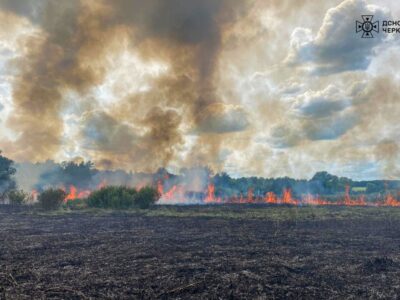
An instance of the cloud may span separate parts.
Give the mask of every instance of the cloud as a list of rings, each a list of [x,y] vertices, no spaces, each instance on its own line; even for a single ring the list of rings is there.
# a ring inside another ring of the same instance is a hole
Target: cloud
[[[303,132],[300,130],[295,130],[294,128],[287,124],[281,124],[274,126],[271,131],[270,137],[270,141],[273,147],[278,148],[288,148],[296,146],[304,137],[303,136]]]
[[[305,123],[303,129],[306,133],[307,138],[314,141],[321,140],[333,140],[338,138],[345,134],[349,130],[354,127],[357,122],[356,116],[352,113],[345,113],[343,114],[335,115],[323,118],[316,120],[309,121]]]
[[[315,118],[321,118],[330,116],[335,113],[343,110],[351,105],[351,99],[348,98],[348,96],[344,95],[342,91],[330,84],[327,88],[321,91],[313,92],[315,91],[309,91],[299,96],[296,100],[294,107],[298,114],[304,117]]]
[[[364,39],[357,35],[355,31],[355,21],[360,19],[362,14],[364,15],[369,14],[374,15],[374,20],[384,20],[389,18],[388,12],[378,6],[370,5],[364,0],[346,0],[336,7],[328,10],[321,26],[315,36],[312,35],[311,30],[303,28],[298,28],[293,31],[291,39],[291,44],[286,63],[293,66],[308,66],[313,74],[325,75],[347,71],[362,70],[367,69],[374,54],[374,48],[383,42],[384,38],[383,34],[376,34],[375,38],[371,39]]]
[[[288,96],[299,93],[304,89],[305,85],[299,82],[287,81],[280,87],[279,94],[281,94],[285,96],[287,95]]]
[[[291,99],[292,103],[290,112],[284,123],[273,127],[271,133],[272,144],[276,147],[281,148],[293,147],[304,141],[333,140],[338,138],[343,135],[357,124],[358,118],[353,109],[351,97],[344,91],[332,85],[328,85],[325,89],[318,91],[309,90]]]

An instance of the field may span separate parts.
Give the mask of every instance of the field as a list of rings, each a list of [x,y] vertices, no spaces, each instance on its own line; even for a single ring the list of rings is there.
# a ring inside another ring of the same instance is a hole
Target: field
[[[400,293],[400,208],[354,207],[285,207],[253,205],[232,205],[225,206],[158,207],[148,211],[113,212],[107,211],[65,211],[50,214],[24,208],[0,207],[0,299],[11,299],[52,298],[59,299],[124,298],[230,299],[252,298],[265,299],[339,299],[396,298]]]

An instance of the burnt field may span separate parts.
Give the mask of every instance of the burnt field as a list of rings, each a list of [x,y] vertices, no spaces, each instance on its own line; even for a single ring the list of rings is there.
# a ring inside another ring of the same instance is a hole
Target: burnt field
[[[360,298],[396,298],[400,293],[400,210],[396,208],[354,207],[350,208],[332,207],[280,207],[231,205],[227,206],[160,207],[146,212],[111,212],[103,211],[42,213],[24,208],[16,209],[0,205],[0,299],[11,299],[52,298],[65,299],[108,298],[176,298],[181,299],[228,298],[327,299]]]

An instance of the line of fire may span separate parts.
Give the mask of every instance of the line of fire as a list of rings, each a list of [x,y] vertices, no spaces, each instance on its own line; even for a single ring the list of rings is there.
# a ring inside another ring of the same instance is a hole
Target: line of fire
[[[242,194],[230,197],[216,196],[215,191],[215,185],[211,183],[207,186],[207,190],[203,192],[186,191],[184,186],[174,185],[172,188],[165,190],[162,182],[160,180],[156,186],[160,196],[159,204],[253,204],[258,204],[295,205],[312,205],[325,206],[329,205],[336,206],[377,206],[400,207],[400,192],[396,196],[389,193],[378,198],[372,199],[363,194],[358,196],[352,197],[349,192],[350,187],[347,186],[343,196],[335,200],[316,195],[306,194],[301,196],[301,198],[294,197],[291,189],[283,189],[281,196],[272,192],[267,192],[264,196],[260,195],[255,195],[253,189],[249,189],[246,194]],[[91,194],[92,190],[79,190],[72,185],[68,188],[63,188],[67,193],[65,202],[88,197]],[[37,192],[35,189],[32,194],[35,199],[38,192]]]
[[[139,190],[146,186],[150,186],[157,190],[159,197],[157,204],[164,205],[209,204],[263,204],[301,206],[307,205],[314,206],[360,206],[383,207],[400,207],[400,192],[397,188],[398,181],[377,181],[355,182],[347,178],[339,177],[323,172],[317,172],[311,180],[296,180],[288,178],[266,179],[260,178],[252,185],[248,183],[252,178],[233,179],[225,173],[211,176],[209,168],[198,168],[190,170],[186,170],[184,175],[178,176],[170,173],[164,169],[160,169],[156,174],[147,174],[140,177],[132,175],[124,180],[115,180],[115,175],[106,177],[101,171],[95,170],[90,171],[100,175],[96,184],[86,184],[91,187],[84,187],[73,184],[55,184],[66,193],[65,202],[88,198],[93,191],[100,190],[108,186],[125,185]],[[31,199],[35,202],[43,187],[31,190]],[[260,187],[267,182],[272,183],[271,190]],[[69,163],[67,168],[81,168],[84,164],[77,165]],[[238,186],[249,186],[246,190],[238,191]],[[298,188],[305,185],[309,188]],[[227,181],[231,181],[228,188]],[[320,194],[314,191],[320,190]]]

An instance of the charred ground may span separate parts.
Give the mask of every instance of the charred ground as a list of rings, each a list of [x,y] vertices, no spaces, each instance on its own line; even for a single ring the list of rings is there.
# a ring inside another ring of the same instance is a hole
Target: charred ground
[[[17,209],[6,206],[0,206],[0,299],[46,298],[82,299],[87,298],[232,298],[320,298],[393,298],[400,293],[400,255],[398,251],[400,244],[400,210],[396,208],[280,207],[241,205],[226,206],[161,207],[145,212],[115,212],[99,211],[44,214],[24,208]]]

